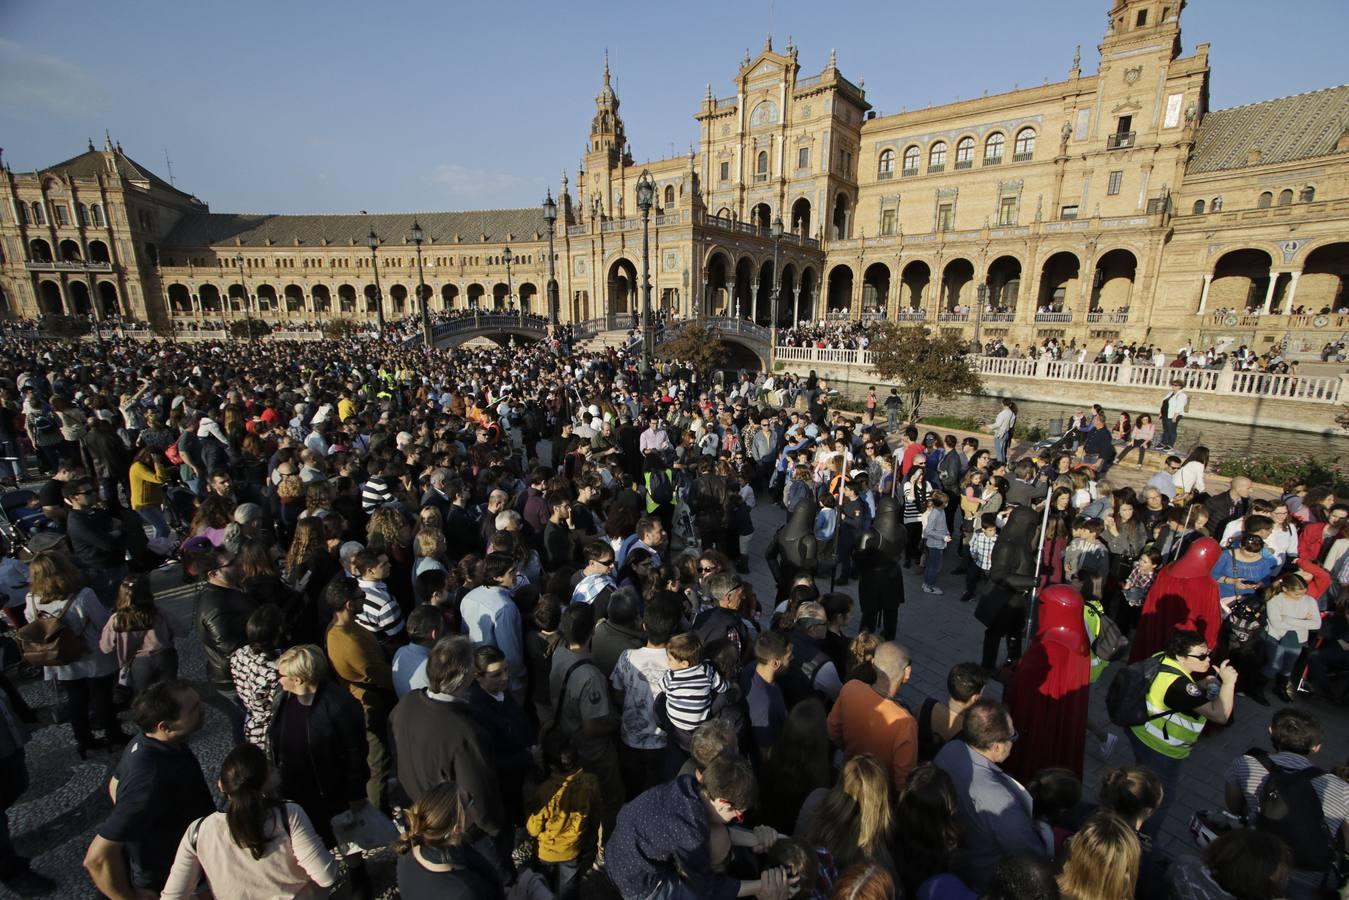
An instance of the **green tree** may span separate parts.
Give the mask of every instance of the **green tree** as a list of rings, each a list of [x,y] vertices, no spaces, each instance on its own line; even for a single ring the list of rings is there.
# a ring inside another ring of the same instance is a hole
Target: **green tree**
[[[671,338],[657,346],[656,353],[661,359],[684,363],[697,372],[702,380],[715,369],[722,365],[728,357],[728,351],[718,332],[699,322],[693,322],[678,329]]]
[[[924,401],[949,399],[959,393],[978,393],[982,391],[982,380],[965,353],[966,345],[959,337],[946,335],[934,336],[929,328],[919,325],[900,325],[894,322],[882,322],[872,328],[868,349],[872,356],[872,367],[881,379],[895,383],[907,397],[907,404],[910,421],[918,421]]]
[[[261,320],[249,318],[241,320],[237,319],[230,322],[228,330],[230,336],[235,339],[242,340],[256,339],[266,336],[271,333],[270,327]]]
[[[64,340],[74,340],[91,333],[92,329],[91,323],[87,318],[61,315],[62,316],[47,316],[42,319],[42,329],[47,337]]]
[[[344,340],[356,336],[359,327],[349,318],[342,317],[338,318],[325,320],[322,324],[322,332],[324,337],[331,340]]]

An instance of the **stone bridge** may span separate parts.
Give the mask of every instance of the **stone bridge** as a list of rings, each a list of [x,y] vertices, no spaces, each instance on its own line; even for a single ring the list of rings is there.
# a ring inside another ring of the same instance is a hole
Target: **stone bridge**
[[[701,324],[710,329],[716,331],[730,350],[730,356],[725,367],[731,369],[770,369],[773,361],[772,330],[747,320],[728,317],[703,317],[698,319],[683,320],[666,324],[663,331],[657,335],[657,345],[670,339],[682,328],[694,323]]]
[[[477,338],[488,338],[503,346],[507,345],[512,339],[532,342],[546,337],[548,329],[547,322],[542,317],[504,313],[482,313],[432,324],[432,345],[438,348],[452,348]],[[408,337],[408,343],[420,343],[422,334],[418,333]]]

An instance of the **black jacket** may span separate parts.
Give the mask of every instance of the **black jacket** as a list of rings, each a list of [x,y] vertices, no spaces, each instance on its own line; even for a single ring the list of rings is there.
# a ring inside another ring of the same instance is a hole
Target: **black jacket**
[[[71,545],[74,561],[87,571],[99,571],[117,568],[125,564],[127,546],[121,522],[109,512],[103,509],[79,510],[70,509],[66,518],[66,531]]]
[[[246,643],[245,629],[248,618],[257,607],[257,603],[242,591],[208,584],[202,590],[197,603],[194,626],[205,653],[208,678],[219,688],[233,691],[233,681],[230,669],[230,655]]]
[[[299,702],[293,695],[280,690],[275,697],[267,732],[267,751],[272,764],[282,773],[282,792],[306,808],[312,817],[321,813],[325,820],[347,808],[352,802],[364,799],[369,775],[364,715],[360,705],[343,685],[328,680],[319,685],[308,713],[308,758],[299,760],[287,758],[281,732],[284,704]],[[295,773],[299,767],[308,767],[320,797],[297,797],[287,784],[287,773]],[[316,802],[323,807],[318,810],[309,808]]]

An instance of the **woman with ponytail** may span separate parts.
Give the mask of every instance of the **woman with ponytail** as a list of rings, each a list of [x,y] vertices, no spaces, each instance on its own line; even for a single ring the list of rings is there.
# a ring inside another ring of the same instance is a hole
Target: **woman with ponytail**
[[[226,809],[193,822],[184,833],[161,900],[193,897],[204,874],[214,897],[246,897],[261,900],[326,897],[338,874],[336,861],[299,805],[276,799],[275,790],[280,782],[262,750],[251,744],[240,744],[222,762],[218,786],[226,801]]]
[[[407,828],[394,846],[398,854],[397,871],[399,893],[402,900],[440,900],[445,897],[463,900],[500,900],[504,895],[502,883],[492,864],[466,843],[465,836],[475,822],[472,800],[448,780],[431,789],[405,812]]]

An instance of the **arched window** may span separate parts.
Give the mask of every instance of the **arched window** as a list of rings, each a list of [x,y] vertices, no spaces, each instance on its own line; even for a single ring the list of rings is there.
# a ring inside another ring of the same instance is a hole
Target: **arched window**
[[[1285,189],[1279,193],[1278,204],[1280,206],[1290,206],[1293,204],[1294,196],[1294,192],[1290,189]]]
[[[86,205],[82,203],[76,205],[76,212],[77,224],[80,226],[86,226],[88,223],[88,210]]]
[[[1213,199],[1210,204],[1210,212],[1216,213],[1222,210],[1223,206],[1223,198],[1220,196]]]
[[[666,207],[673,207],[675,203],[675,193],[672,185],[667,185],[664,192],[664,202]]]
[[[957,144],[955,160],[955,166],[957,169],[968,168],[972,166],[973,157],[974,139],[971,137],[964,137]]]
[[[45,213],[43,204],[33,201],[30,205],[31,215],[33,223],[37,225],[46,225],[46,220]]]
[[[941,171],[944,169],[947,155],[947,143],[939,141],[931,146],[929,157],[929,171]]]
[[[886,149],[878,156],[878,178],[883,179],[887,179],[893,177],[894,163],[895,155],[893,150]]]
[[[767,151],[760,151],[756,158],[756,168],[755,181],[766,181],[768,176],[769,159]]]
[[[1300,196],[1300,201],[1306,203],[1314,202],[1315,196],[1315,188],[1311,186],[1307,186],[1302,189]]]
[[[985,164],[993,164],[1000,163],[1003,157],[1005,142],[1005,136],[1000,133],[994,133],[987,138],[985,148]]]
[[[1270,192],[1267,191],[1260,194],[1257,204],[1257,208],[1263,209],[1270,208],[1273,204],[1274,195]]]
[[[1035,149],[1036,137],[1036,131],[1032,128],[1025,128],[1017,133],[1014,149],[1014,160],[1019,161],[1026,161],[1032,157]]]
[[[90,218],[91,223],[96,226],[101,226],[104,224],[103,213],[99,204],[91,204],[89,208]]]
[[[903,168],[905,174],[913,174],[917,173],[919,166],[919,160],[920,152],[918,146],[911,146],[904,151]]]
[[[1198,215],[1204,214],[1205,210],[1205,201],[1201,199],[1195,202],[1193,208],[1193,214]]]

